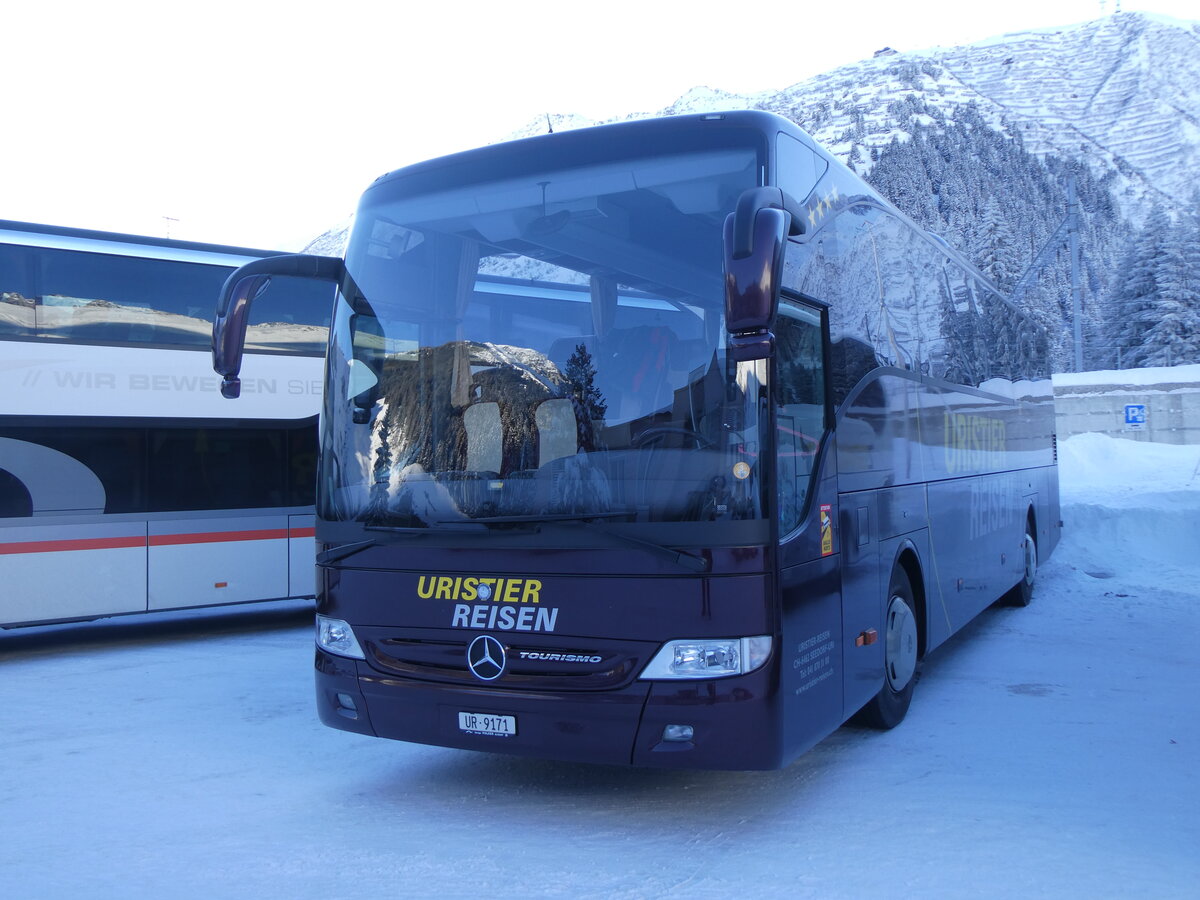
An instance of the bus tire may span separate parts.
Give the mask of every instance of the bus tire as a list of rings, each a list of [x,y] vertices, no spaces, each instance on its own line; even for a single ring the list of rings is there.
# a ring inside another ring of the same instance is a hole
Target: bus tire
[[[859,720],[868,726],[884,730],[893,728],[903,720],[910,705],[916,681],[919,657],[918,622],[911,583],[905,569],[897,567],[891,577],[884,626],[884,682],[878,694],[864,706],[859,715]]]
[[[1015,607],[1025,607],[1031,604],[1035,585],[1038,562],[1038,553],[1034,527],[1031,521],[1027,519],[1022,542],[1023,562],[1024,571],[1021,580],[1002,597],[1004,605]]]

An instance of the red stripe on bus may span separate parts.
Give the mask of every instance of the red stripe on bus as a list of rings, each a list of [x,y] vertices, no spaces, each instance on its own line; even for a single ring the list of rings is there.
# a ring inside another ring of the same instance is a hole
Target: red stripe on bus
[[[0,554],[13,554],[103,549],[144,548],[147,540],[142,536],[135,537],[123,537],[23,542],[0,544]]]
[[[246,531],[220,532],[164,535],[152,535],[149,539],[150,546],[184,545],[189,544],[244,541],[261,540],[284,539],[289,537],[287,528]]]
[[[147,546],[169,546],[194,544],[315,537],[315,528],[310,528],[278,529],[161,535],[151,535],[148,540],[141,536],[0,543],[0,555],[14,554],[109,549],[143,548]]]

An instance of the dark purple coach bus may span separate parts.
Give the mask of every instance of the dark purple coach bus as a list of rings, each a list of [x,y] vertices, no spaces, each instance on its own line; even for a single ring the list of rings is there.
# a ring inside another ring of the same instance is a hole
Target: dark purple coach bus
[[[248,305],[272,275],[304,275],[338,285],[329,345],[317,493],[317,702],[326,725],[381,737],[470,749],[593,762],[718,769],[780,768],[854,716],[885,729],[905,717],[921,659],[994,601],[1028,604],[1039,559],[1051,553],[1061,533],[1046,336],[941,240],[921,230],[790,122],[763,112],[731,112],[632,122],[533,137],[425,162],[382,176],[363,195],[344,259],[280,256],[246,264],[225,283],[214,329],[214,360],[227,396],[236,396]]]

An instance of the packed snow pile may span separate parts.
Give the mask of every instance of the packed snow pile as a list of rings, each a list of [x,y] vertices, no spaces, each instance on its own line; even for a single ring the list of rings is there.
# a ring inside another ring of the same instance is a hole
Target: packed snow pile
[[[1200,363],[1172,366],[1150,366],[1112,370],[1095,370],[1080,372],[1055,373],[1052,377],[1056,397],[1087,394],[1126,394],[1134,392],[1188,392],[1200,390]]]
[[[1075,435],[1059,445],[1060,486],[1063,504],[1085,504],[1101,502],[1113,506],[1158,505],[1164,496],[1170,496],[1180,504],[1200,508],[1200,447],[1193,445],[1177,445],[1120,439],[1097,433]]]
[[[1060,443],[1059,455],[1061,500],[1065,527],[1072,538],[1070,544],[1096,572],[1109,572],[1134,559],[1189,573],[1193,581],[1200,566],[1200,446],[1163,444],[1123,439],[1095,433],[1076,435]]]

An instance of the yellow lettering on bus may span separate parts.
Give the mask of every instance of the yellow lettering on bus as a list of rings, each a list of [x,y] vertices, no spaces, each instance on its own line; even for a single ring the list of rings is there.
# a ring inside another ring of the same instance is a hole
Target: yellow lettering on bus
[[[990,416],[944,413],[944,459],[947,472],[952,474],[976,469],[997,468],[1003,465],[1007,441],[1006,426],[1003,420]]]
[[[516,578],[438,575],[422,575],[418,577],[417,596],[423,599],[470,601],[484,600],[497,603],[539,604],[543,584],[540,580],[531,578]]]

